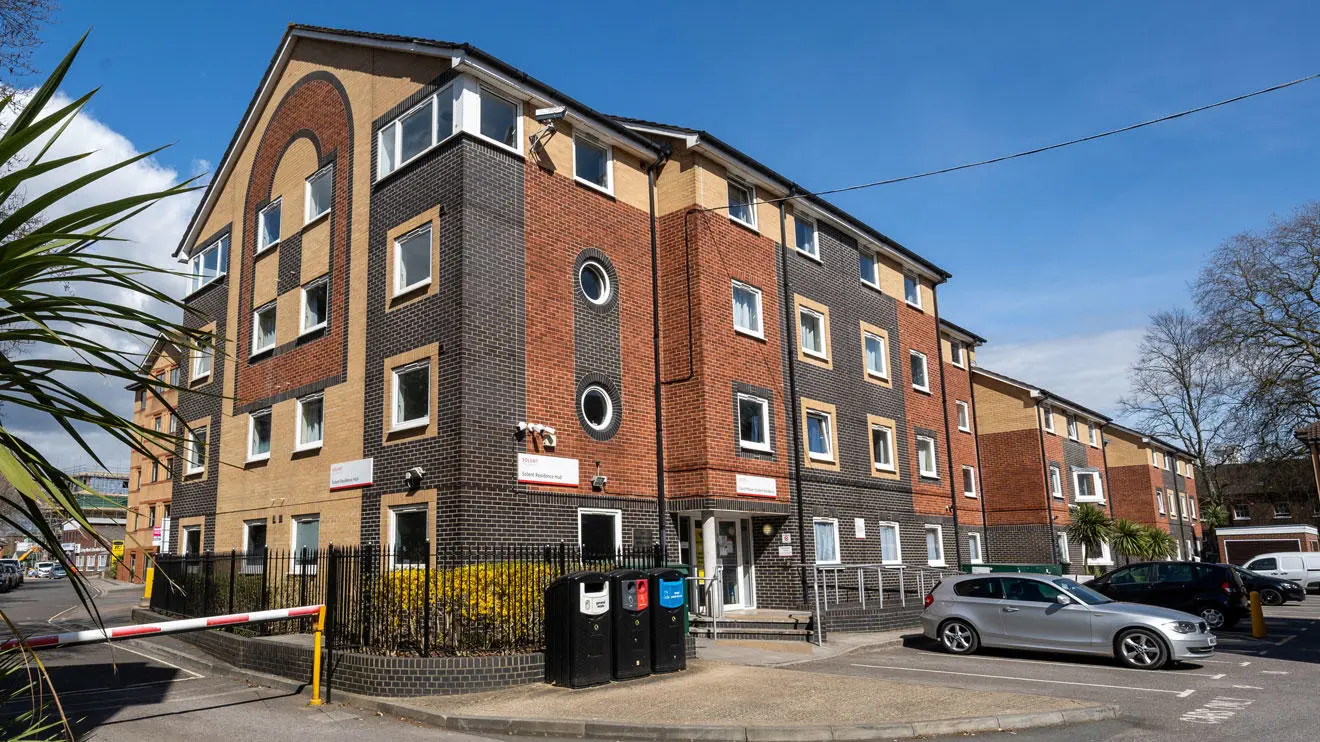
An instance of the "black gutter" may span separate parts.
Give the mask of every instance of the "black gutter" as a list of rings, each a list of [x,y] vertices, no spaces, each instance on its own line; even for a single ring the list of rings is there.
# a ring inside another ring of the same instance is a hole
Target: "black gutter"
[[[949,486],[951,497],[950,507],[952,512],[956,563],[961,570],[962,554],[960,528],[958,513],[958,480],[961,476],[955,476],[952,435],[949,423],[948,398],[947,394],[939,314],[939,303],[937,286],[932,286],[932,300],[935,323],[935,343],[937,367],[940,374],[940,400],[942,408],[948,466]],[[969,356],[963,360],[970,365]]]
[[[975,383],[969,351],[967,360],[970,395],[970,409],[977,473],[977,482],[982,518],[982,533],[984,557],[986,562],[993,562],[990,558],[990,532],[987,515],[986,503],[987,495],[985,491],[983,480],[983,469],[981,461],[979,446],[979,424],[975,416],[976,407],[975,390]]]
[[[647,168],[648,180],[649,214],[651,253],[653,332],[653,355],[656,475],[658,538],[659,550],[662,560],[669,561],[667,530],[667,504],[666,500],[662,400],[659,306],[659,281],[656,200],[656,172],[668,158],[663,156]]]
[[[788,252],[786,240],[786,215],[785,202],[781,201],[779,205],[781,240],[779,245],[781,280],[781,303],[783,307],[783,351],[788,371],[788,391],[785,407],[789,427],[790,439],[789,446],[793,462],[794,499],[796,503],[798,523],[798,540],[801,562],[805,568],[799,571],[803,605],[807,603],[807,582],[805,570],[807,563],[805,531],[805,511],[803,501],[801,454],[799,447],[803,440],[799,428],[801,423],[796,412],[798,402],[795,368],[796,358],[789,345],[795,339],[791,297],[789,293],[788,264]]]

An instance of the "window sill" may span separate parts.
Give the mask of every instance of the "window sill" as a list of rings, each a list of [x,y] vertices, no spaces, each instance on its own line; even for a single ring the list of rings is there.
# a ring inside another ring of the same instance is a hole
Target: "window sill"
[[[201,385],[210,381],[211,377],[210,373],[190,379],[189,384],[189,388]]]
[[[749,330],[735,326],[735,333],[741,335],[760,341],[765,341],[764,332],[753,332]]]
[[[740,449],[744,451],[748,451],[760,453],[773,453],[773,450],[771,446],[767,444],[763,445],[761,444],[749,443],[740,441]]]
[[[1052,494],[1052,499],[1061,501],[1064,499],[1062,494]]]
[[[277,247],[282,240],[278,240],[263,247],[259,247],[254,254],[259,257],[271,251]]]
[[[919,478],[924,480],[937,481],[941,480],[938,473],[931,473],[919,472]]]
[[[818,566],[839,566],[843,563],[839,560],[827,561],[818,560],[814,563]]]
[[[405,287],[397,288],[390,299],[394,300],[409,296],[413,294],[419,290],[430,286],[433,280],[429,277],[425,279]]]
[[[731,222],[759,234],[759,229],[756,223],[752,222],[748,222],[741,219],[730,214],[728,217]]]
[[[955,367],[961,369],[966,370],[965,364],[957,362],[951,361],[950,360],[950,364]]]
[[[1083,498],[1079,497],[1074,499],[1076,503],[1082,503],[1097,504],[1104,505],[1106,501],[1104,498]]]
[[[316,215],[306,218],[301,230],[305,230],[326,218],[332,213],[333,209],[332,207]]]
[[[919,311],[925,311],[920,303],[914,303],[911,301],[905,299],[904,303],[909,307]]]
[[[520,158],[525,158],[524,152],[520,149],[489,137],[477,131],[478,132],[468,132],[474,135],[477,139],[495,146],[503,150]],[[518,141],[521,141],[521,126],[519,126]]]
[[[971,428],[967,427],[958,427],[957,429],[959,432],[968,433],[970,434],[972,432]]]
[[[298,337],[301,338],[325,329],[327,328],[329,322],[323,322],[308,328],[300,330]]]
[[[823,259],[819,257],[818,252],[817,254],[813,254],[795,247],[794,252],[803,257],[823,266]]]
[[[931,395],[932,393],[929,387],[924,387],[918,386],[914,384],[912,387],[913,390],[927,395]]]
[[[429,415],[427,418],[406,422],[393,424],[387,432],[392,433],[408,431],[426,427],[430,424]]]
[[[193,298],[205,290],[221,281],[227,274],[228,273],[221,274],[202,285],[184,295],[183,300],[185,302]]]
[[[884,293],[880,286],[876,283],[869,281],[863,278],[859,280],[862,285],[883,295]]]
[[[810,461],[826,464],[834,464],[836,463],[833,457],[811,453],[808,457]]]
[[[823,363],[829,363],[830,361],[828,354],[817,353],[804,348],[803,347],[802,353],[806,358],[808,360],[817,361]]]
[[[574,181],[579,184],[598,192],[601,194],[611,198],[616,198],[611,186],[608,188],[574,174]]]
[[[269,461],[272,456],[268,453],[260,455],[249,457],[245,460],[245,464],[248,465],[265,463]]]
[[[964,497],[974,499],[978,497],[978,493],[974,492],[964,492]]]
[[[928,560],[928,566],[934,567],[938,567],[942,568],[947,566],[945,560],[936,560],[934,561]]]
[[[875,471],[881,472],[889,474],[896,474],[897,470],[896,467],[889,466],[889,467],[884,466],[877,464],[872,466]]]
[[[887,375],[883,375],[868,371],[866,373],[868,380],[875,382],[891,383],[890,379]]]
[[[323,445],[323,441],[316,441],[318,442],[296,446],[293,450],[294,453],[304,453],[314,451],[319,451]]]
[[[195,470],[187,470],[183,473],[185,478],[193,477],[203,475],[206,469],[197,469]]]

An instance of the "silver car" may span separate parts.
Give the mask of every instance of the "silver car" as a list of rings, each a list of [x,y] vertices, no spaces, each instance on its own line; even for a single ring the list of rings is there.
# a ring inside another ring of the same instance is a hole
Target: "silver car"
[[[1202,659],[1212,656],[1217,640],[1201,617],[1156,606],[1117,602],[1068,578],[1041,574],[1008,573],[962,575],[943,580],[926,597],[921,619],[924,635],[939,642],[947,652],[968,655],[982,646],[1112,656],[1131,668],[1156,670],[1171,662]]]

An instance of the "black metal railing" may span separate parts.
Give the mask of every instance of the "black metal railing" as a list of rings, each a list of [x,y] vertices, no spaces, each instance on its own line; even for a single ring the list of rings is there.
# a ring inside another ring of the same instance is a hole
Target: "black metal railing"
[[[426,548],[395,551],[380,545],[337,547],[292,553],[272,550],[158,557],[150,607],[157,612],[187,617],[235,613],[322,603],[327,605],[327,640],[331,648],[410,656],[502,653],[539,650],[544,646],[544,597],[547,586],[557,577],[580,570],[657,567],[658,557],[652,548],[607,554],[585,552],[566,543],[548,546],[509,545]],[[263,625],[262,633],[284,633],[304,629],[297,621]]]

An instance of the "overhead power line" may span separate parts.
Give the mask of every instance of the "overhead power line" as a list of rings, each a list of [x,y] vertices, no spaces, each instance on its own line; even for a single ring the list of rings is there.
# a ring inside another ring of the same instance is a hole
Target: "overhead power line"
[[[807,193],[795,194],[775,199],[759,200],[755,203],[775,204],[806,197],[830,195],[920,179],[998,163],[1096,140],[1188,116],[1294,86],[1320,78],[1320,73],[1311,75],[1219,101],[1118,128],[1066,141],[979,161],[952,166],[916,174]],[[716,211],[730,207],[709,207],[705,211]]]

